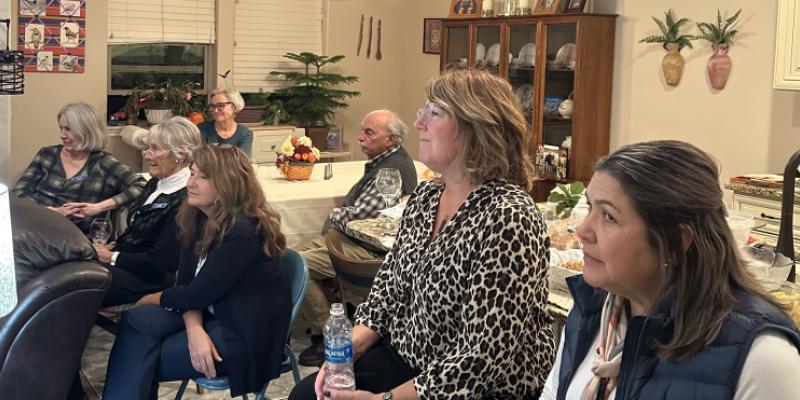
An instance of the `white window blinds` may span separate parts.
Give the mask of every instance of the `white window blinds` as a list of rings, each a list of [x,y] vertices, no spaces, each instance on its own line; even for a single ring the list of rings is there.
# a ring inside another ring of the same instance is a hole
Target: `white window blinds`
[[[297,66],[281,56],[287,52],[299,53],[306,51],[318,54],[322,53],[322,27],[323,9],[322,0],[236,0],[235,6],[234,29],[233,86],[241,92],[256,92],[260,89],[271,91],[282,86],[279,80],[268,80],[268,72],[278,70],[286,70]]]
[[[215,40],[215,0],[108,0],[108,43],[113,44],[142,43],[184,43],[213,44]]]

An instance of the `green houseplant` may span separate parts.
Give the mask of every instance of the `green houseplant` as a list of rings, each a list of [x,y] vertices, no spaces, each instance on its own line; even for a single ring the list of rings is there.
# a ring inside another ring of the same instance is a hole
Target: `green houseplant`
[[[576,181],[569,184],[565,184],[557,183],[555,188],[551,192],[548,197],[547,202],[556,204],[556,216],[559,218],[566,218],[579,201],[585,190],[584,182]]]
[[[740,8],[734,15],[724,20],[718,9],[716,24],[705,22],[696,23],[700,34],[695,36],[695,38],[705,40],[711,43],[714,53],[709,59],[707,63],[707,73],[711,86],[715,89],[720,90],[724,88],[728,79],[732,65],[731,59],[727,54],[732,40],[738,32],[738,29],[733,29],[742,11]]]
[[[145,109],[148,120],[151,124],[159,123],[173,115],[186,116],[197,107],[198,99],[193,91],[200,85],[196,83],[188,82],[181,85],[175,85],[171,82],[157,84],[147,83],[136,86],[130,92],[125,108],[130,123],[135,121],[140,109]]]
[[[277,77],[289,82],[289,86],[275,91],[274,95],[284,100],[285,109],[288,114],[288,120],[306,129],[306,134],[312,137],[313,143],[326,143],[327,139],[328,124],[335,114],[335,110],[348,107],[346,99],[359,96],[360,92],[337,88],[337,86],[355,83],[359,79],[355,76],[346,76],[339,74],[326,72],[322,69],[345,59],[343,55],[338,55],[329,57],[308,52],[303,52],[299,54],[287,53],[282,57],[302,64],[303,68],[299,71],[276,71],[270,72],[270,77]]]
[[[667,53],[662,60],[662,70],[666,83],[671,86],[677,86],[679,82],[685,65],[685,61],[679,51],[684,47],[693,48],[691,41],[697,38],[693,36],[680,33],[681,27],[689,22],[687,18],[676,19],[671,8],[664,13],[665,17],[663,21],[652,17],[662,34],[648,36],[638,41],[641,43],[661,43]]]

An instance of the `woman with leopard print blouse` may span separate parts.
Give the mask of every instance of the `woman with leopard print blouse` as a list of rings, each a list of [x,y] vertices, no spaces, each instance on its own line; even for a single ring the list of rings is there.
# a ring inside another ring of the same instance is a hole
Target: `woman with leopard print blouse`
[[[353,339],[357,392],[343,392],[324,388],[324,372],[309,377],[294,390],[290,399],[330,398],[335,399],[521,399],[537,397],[554,357],[554,342],[546,309],[548,257],[545,227],[526,190],[530,190],[532,165],[524,150],[526,121],[508,83],[485,71],[454,70],[432,80],[427,86],[428,103],[418,113],[415,125],[420,131],[420,159],[442,178],[420,184],[408,203],[395,244],[376,277],[369,297],[357,310]]]

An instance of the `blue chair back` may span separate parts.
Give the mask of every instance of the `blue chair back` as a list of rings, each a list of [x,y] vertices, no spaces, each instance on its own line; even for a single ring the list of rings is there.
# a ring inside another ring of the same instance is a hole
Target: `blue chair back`
[[[305,294],[309,279],[309,273],[307,263],[300,254],[295,251],[287,248],[279,260],[280,265],[283,270],[285,278],[290,285],[290,293],[292,305],[291,322],[293,323],[299,311]]]

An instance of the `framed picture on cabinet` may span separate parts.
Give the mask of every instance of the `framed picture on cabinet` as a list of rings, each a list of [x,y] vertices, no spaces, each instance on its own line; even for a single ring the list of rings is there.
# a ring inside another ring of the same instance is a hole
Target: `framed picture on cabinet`
[[[561,5],[565,0],[538,0],[534,9],[533,14],[536,15],[544,15],[557,14]]]
[[[565,0],[567,1],[566,5],[564,9],[564,13],[582,13],[585,7],[587,0]]]
[[[481,0],[451,0],[451,3],[449,17],[452,18],[465,18],[480,17],[481,9]]]
[[[435,18],[425,18],[424,21],[423,46],[423,53],[430,54],[440,54],[442,46],[442,23],[441,19]]]

